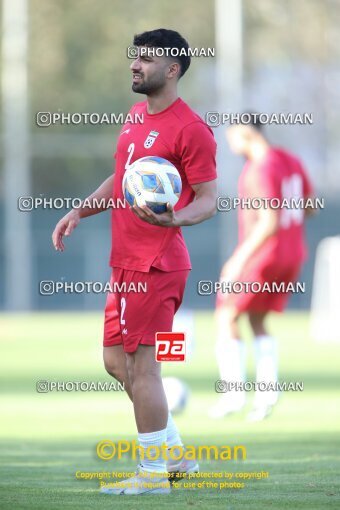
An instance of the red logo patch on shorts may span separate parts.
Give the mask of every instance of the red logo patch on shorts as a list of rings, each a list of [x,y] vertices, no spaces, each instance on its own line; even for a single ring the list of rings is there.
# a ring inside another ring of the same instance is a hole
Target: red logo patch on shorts
[[[185,349],[185,333],[165,332],[156,332],[156,340],[155,344],[156,348],[155,354],[155,358],[157,362],[169,361],[185,361],[186,350]]]

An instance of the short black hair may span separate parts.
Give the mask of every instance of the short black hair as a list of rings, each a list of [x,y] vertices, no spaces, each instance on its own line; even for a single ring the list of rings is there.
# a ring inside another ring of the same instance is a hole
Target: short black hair
[[[242,111],[240,124],[244,125],[248,125],[260,132],[262,132],[264,127],[265,123],[261,121],[261,116],[260,112],[259,112],[249,110],[243,112]]]
[[[180,73],[179,77],[182,77],[190,66],[191,60],[188,50],[189,46],[188,42],[176,31],[161,28],[150,31],[146,31],[140,34],[135,35],[133,41],[133,46],[145,46],[159,48],[172,48],[185,49],[185,55],[170,56],[180,64]]]

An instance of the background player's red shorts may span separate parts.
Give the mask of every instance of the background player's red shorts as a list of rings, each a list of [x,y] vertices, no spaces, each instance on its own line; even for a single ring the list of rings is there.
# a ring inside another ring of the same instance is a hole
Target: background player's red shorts
[[[164,272],[152,267],[148,273],[117,268],[113,268],[111,281],[120,287],[121,291],[108,294],[105,311],[104,338],[103,347],[123,344],[124,351],[130,353],[135,352],[139,344],[146,345],[155,345],[155,334],[159,331],[171,331],[174,316],[182,301],[186,282],[189,272],[188,270]],[[146,292],[126,292],[133,287],[137,288],[138,283],[146,285]],[[124,283],[126,290],[122,288]]]
[[[218,293],[216,307],[227,306],[234,307],[240,312],[262,312],[273,311],[282,312],[286,306],[290,295],[290,292],[270,292],[266,291],[258,292],[242,292],[238,293]],[[276,260],[270,260],[266,257],[261,260],[257,260],[255,265],[245,270],[238,279],[239,282],[258,282],[261,286],[267,282],[270,284],[276,282],[278,286],[282,281],[285,286],[296,281],[301,268],[302,262],[297,261],[293,263],[288,264],[284,261]]]

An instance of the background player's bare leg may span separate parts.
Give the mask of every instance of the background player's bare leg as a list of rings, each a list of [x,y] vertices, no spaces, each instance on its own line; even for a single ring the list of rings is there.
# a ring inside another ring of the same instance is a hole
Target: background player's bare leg
[[[104,365],[107,372],[121,383],[124,383],[125,390],[132,402],[132,391],[130,381],[126,364],[126,356],[122,345],[114,345],[116,346],[104,347],[103,351],[103,355]]]
[[[216,310],[217,330],[218,338],[231,338],[240,340],[240,334],[238,322],[239,314],[235,307],[221,306]]]
[[[245,346],[241,339],[238,324],[239,313],[235,307],[219,306],[216,312],[217,328],[216,356],[219,369],[220,377],[224,382],[237,384],[245,381]],[[210,417],[215,418],[219,418],[233,412],[238,411],[245,405],[245,393],[239,388],[230,390],[229,387],[227,392],[222,394],[217,404],[209,412]]]
[[[276,383],[278,379],[278,360],[276,339],[269,335],[265,327],[265,319],[269,312],[248,312],[249,322],[254,335],[254,343],[256,370],[256,380],[258,383],[263,382],[267,384],[272,383]],[[271,390],[265,391],[257,391],[255,395],[254,404],[254,409],[249,417],[254,420],[262,419],[269,414],[272,406],[277,402],[279,392]]]
[[[253,334],[255,338],[259,336],[265,335],[269,335],[266,329],[264,324],[266,317],[268,314],[268,312],[248,312],[248,316],[250,324]]]

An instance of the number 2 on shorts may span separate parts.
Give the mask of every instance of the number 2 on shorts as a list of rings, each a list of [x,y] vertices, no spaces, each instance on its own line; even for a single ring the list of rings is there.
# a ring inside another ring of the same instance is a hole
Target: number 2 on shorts
[[[125,314],[126,304],[126,300],[123,296],[123,298],[121,298],[121,307],[120,320],[120,324],[125,325],[124,312]]]

